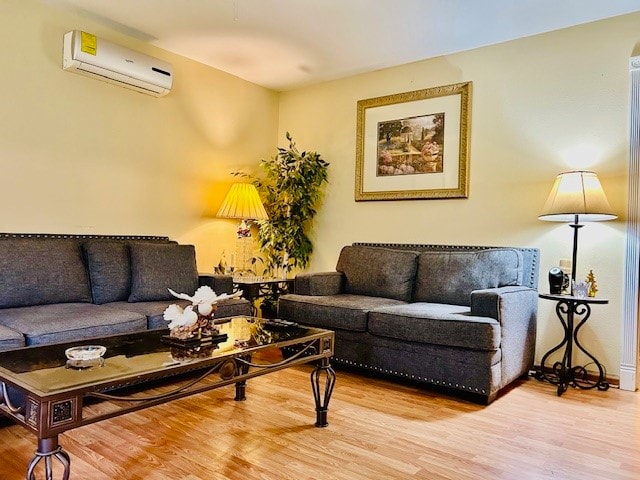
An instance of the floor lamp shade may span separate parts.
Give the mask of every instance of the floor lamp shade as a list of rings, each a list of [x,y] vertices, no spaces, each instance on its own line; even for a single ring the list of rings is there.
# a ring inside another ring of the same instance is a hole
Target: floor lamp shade
[[[591,171],[572,171],[559,174],[556,179],[539,219],[543,220],[564,222],[585,221],[596,221],[611,220],[616,218],[612,210],[596,174]]]
[[[253,220],[264,220],[268,219],[267,213],[260,199],[257,189],[253,184],[247,183],[234,183],[225,198],[223,203],[217,213],[217,217]]]
[[[578,231],[582,226],[579,221],[587,222],[611,220],[618,217],[613,213],[597,175],[591,171],[570,171],[561,173],[557,176],[539,219],[548,221],[569,222],[574,231],[573,238],[571,273],[571,280],[576,281],[576,271],[578,236]]]

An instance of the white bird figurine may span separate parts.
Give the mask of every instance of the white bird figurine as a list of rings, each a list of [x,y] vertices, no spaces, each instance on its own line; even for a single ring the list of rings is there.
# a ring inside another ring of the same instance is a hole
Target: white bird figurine
[[[243,292],[239,291],[231,294],[224,294],[218,295],[208,286],[200,286],[192,296],[182,293],[177,293],[171,289],[167,289],[171,294],[177,298],[190,301],[194,307],[197,307],[198,313],[205,316],[209,315],[213,309],[213,305],[218,303],[219,301],[231,298],[235,298],[241,296]]]
[[[163,315],[165,320],[169,321],[168,328],[171,329],[178,327],[191,326],[197,322],[198,318],[198,314],[193,310],[193,306],[188,306],[184,309],[174,303],[165,310]]]

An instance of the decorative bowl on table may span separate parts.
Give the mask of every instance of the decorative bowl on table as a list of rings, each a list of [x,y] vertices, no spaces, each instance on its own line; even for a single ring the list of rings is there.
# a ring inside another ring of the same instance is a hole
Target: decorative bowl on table
[[[90,368],[97,366],[101,366],[105,363],[103,357],[106,352],[106,347],[98,345],[87,345],[85,346],[78,346],[66,349],[65,354],[67,358],[67,368],[83,369]]]

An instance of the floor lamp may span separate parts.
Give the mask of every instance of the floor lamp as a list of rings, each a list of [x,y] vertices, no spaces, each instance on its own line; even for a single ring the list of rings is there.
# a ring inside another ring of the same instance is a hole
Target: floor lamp
[[[249,183],[235,183],[231,187],[217,213],[217,217],[224,218],[240,219],[237,230],[236,250],[235,261],[231,263],[238,275],[252,273],[251,260],[253,256],[253,240],[251,234],[251,220],[267,220],[268,216],[255,186]]]
[[[571,272],[571,290],[573,294],[573,286],[576,279],[576,272],[578,237],[578,230],[583,226],[580,222],[606,221],[618,218],[613,213],[596,173],[589,171],[570,171],[561,173],[557,176],[555,182],[544,206],[542,214],[537,217],[541,220],[564,222],[570,222],[569,226],[573,229],[573,242]]]

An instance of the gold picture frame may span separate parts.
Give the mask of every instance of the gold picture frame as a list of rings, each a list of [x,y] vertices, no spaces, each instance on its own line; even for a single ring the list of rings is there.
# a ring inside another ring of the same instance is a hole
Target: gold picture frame
[[[362,100],[357,102],[357,131],[355,197],[356,201],[468,198],[469,177],[469,146],[472,81]]]

